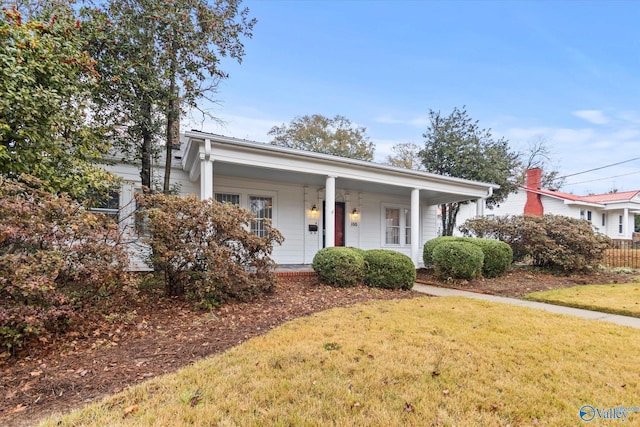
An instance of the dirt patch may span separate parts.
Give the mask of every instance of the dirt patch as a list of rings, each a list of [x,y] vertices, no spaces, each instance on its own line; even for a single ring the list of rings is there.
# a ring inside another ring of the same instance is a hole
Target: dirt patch
[[[74,331],[49,342],[43,342],[17,357],[9,357],[5,352],[0,359],[0,425],[24,426],[31,425],[53,412],[63,412],[77,408],[147,379],[174,371],[197,360],[226,350],[292,319],[335,307],[346,306],[370,300],[408,298],[422,296],[412,291],[392,291],[364,287],[342,288],[319,286],[314,277],[282,278],[272,294],[255,303],[233,303],[208,312],[196,311],[191,304],[179,299],[165,299],[152,292],[145,292],[136,301],[117,301],[107,299],[92,306],[74,326]],[[417,277],[423,282],[510,297],[519,297],[530,292],[593,283],[620,283],[633,281],[633,274],[594,273],[589,275],[560,276],[527,269],[516,269],[499,278],[466,282],[443,282],[436,279],[431,270],[420,269]],[[118,312],[109,308],[118,306]]]

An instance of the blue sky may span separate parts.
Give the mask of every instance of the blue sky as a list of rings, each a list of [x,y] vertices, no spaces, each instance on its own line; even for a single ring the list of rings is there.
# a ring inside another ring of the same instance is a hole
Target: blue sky
[[[367,134],[376,145],[376,161],[384,161],[394,143],[411,142],[422,145],[429,108],[447,114],[455,107],[466,106],[469,115],[498,137],[506,137],[515,151],[525,151],[531,142],[542,137],[551,150],[551,163],[563,176],[640,157],[640,24],[640,2],[630,1],[293,1],[260,0],[243,2],[258,20],[253,38],[245,41],[246,55],[241,65],[224,61],[224,68],[231,76],[219,86],[218,104],[204,107],[223,121],[222,125],[195,115],[185,124],[189,127],[268,143],[268,130],[304,114],[344,115],[356,124],[367,128]],[[564,191],[582,194],[640,189],[640,159],[609,168],[568,178]]]

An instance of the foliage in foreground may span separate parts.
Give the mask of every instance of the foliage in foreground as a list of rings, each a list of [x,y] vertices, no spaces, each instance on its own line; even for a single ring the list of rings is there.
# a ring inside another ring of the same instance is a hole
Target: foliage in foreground
[[[312,266],[318,275],[319,281],[332,286],[343,287],[350,287],[362,284],[372,287],[391,289],[411,289],[416,279],[416,271],[412,260],[407,256],[396,251],[379,249],[364,250],[359,248],[349,247],[330,247],[321,249],[314,257]]]
[[[433,251],[433,260],[436,274],[441,278],[464,279],[471,280],[476,278],[481,275],[484,258],[483,250],[471,243],[463,241],[451,241],[444,242],[436,246]]]
[[[480,248],[483,252],[482,275],[486,278],[492,278],[497,277],[505,273],[511,265],[513,256],[511,248],[505,243],[497,240],[454,236],[442,236],[430,240],[425,243],[423,249],[423,258],[425,266],[435,265],[437,270],[446,271],[449,276],[453,278],[462,278],[450,275],[454,273],[452,268],[436,265],[433,256],[434,249],[442,243],[453,242],[465,242],[470,243]],[[473,266],[470,270],[474,270]]]
[[[320,282],[333,286],[344,287],[354,286],[363,283],[365,275],[365,262],[363,252],[357,249],[346,247],[329,247],[319,250],[316,254],[312,262],[312,267],[317,274]]]
[[[611,240],[606,236],[595,232],[588,221],[571,218],[559,215],[546,215],[542,216],[524,215],[490,218],[477,218],[466,221],[459,229],[466,235],[496,239],[506,242],[512,248],[514,261],[524,261],[528,259],[536,266],[568,272],[580,271],[597,264],[603,260],[607,250],[611,245]]]
[[[101,138],[101,128],[88,125],[86,117],[89,88],[99,77],[94,68],[95,63],[85,51],[81,25],[68,2],[45,2],[34,15],[27,19],[13,6],[0,10],[0,107],[0,173],[15,178],[25,173],[41,179],[43,188],[53,193],[66,192],[77,200],[83,200],[94,189],[104,190],[112,182],[112,177],[98,166],[109,147]]]
[[[123,272],[128,265],[127,253],[120,244],[120,234],[116,223],[109,217],[89,211],[66,195],[57,196],[40,190],[42,182],[24,177],[30,184],[0,178],[0,281],[0,346],[11,348],[21,346],[31,339],[64,330],[73,317],[73,300],[94,298],[98,292],[107,293],[126,284],[128,276]]]
[[[276,280],[274,272],[275,263],[270,256],[274,245],[284,242],[282,235],[266,220],[263,225],[264,237],[258,236],[249,228],[255,217],[251,212],[228,203],[220,203],[214,200],[200,201],[194,194],[187,197],[158,194],[138,195],[139,217],[148,221],[149,237],[144,240],[151,246],[151,255],[147,263],[164,276],[166,292],[168,296],[185,295],[205,306],[216,304],[232,299],[249,300],[271,290]]]
[[[604,408],[636,405],[640,376],[637,366],[637,355],[640,351],[640,331],[607,323],[561,316],[525,308],[462,298],[419,298],[410,300],[378,302],[331,310],[294,321],[221,354],[195,364],[175,373],[143,383],[72,414],[47,420],[43,426],[95,426],[112,425],[131,426],[170,425],[175,426],[212,425],[447,425],[470,426],[579,425],[579,409],[586,404]],[[626,422],[632,424],[640,422],[640,413],[629,413]]]
[[[412,288],[416,279],[416,270],[413,261],[407,256],[394,250],[375,249],[364,251],[364,258],[366,265],[366,271],[364,281],[367,286],[392,289],[403,289],[407,290]]]

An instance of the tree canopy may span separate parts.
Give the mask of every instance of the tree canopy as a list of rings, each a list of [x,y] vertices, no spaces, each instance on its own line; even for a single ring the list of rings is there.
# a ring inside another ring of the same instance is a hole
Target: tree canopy
[[[546,139],[542,136],[538,136],[528,141],[528,150],[520,154],[521,161],[517,167],[514,174],[519,185],[526,185],[527,170],[534,168],[540,168],[542,171],[541,187],[558,190],[564,185],[565,180],[557,169],[550,165],[551,157],[551,152]]]
[[[411,143],[397,143],[392,148],[394,155],[388,155],[386,163],[393,166],[409,169],[420,170],[425,170],[420,156],[420,148],[417,144]]]
[[[241,62],[244,55],[243,37],[251,37],[255,20],[248,17],[248,8],[240,9],[241,0],[217,0],[212,4],[205,0],[177,0],[167,1],[145,0],[111,0],[101,8],[84,9],[84,17],[93,22],[93,31],[89,36],[88,48],[97,61],[96,69],[103,77],[94,95],[100,121],[114,130],[112,136],[126,153],[135,155],[141,164],[141,178],[144,187],[152,188],[151,164],[158,141],[164,140],[166,159],[163,191],[168,193],[172,149],[177,138],[178,121],[187,108],[198,108],[198,101],[204,98],[212,100],[220,80],[229,76],[220,69],[222,57],[229,57]]]
[[[426,171],[448,176],[462,178],[477,181],[497,184],[501,187],[493,192],[493,196],[487,199],[487,206],[491,207],[505,199],[512,192],[516,190],[517,185],[513,178],[513,172],[519,163],[518,155],[509,148],[508,141],[503,138],[495,138],[489,129],[480,128],[479,122],[469,117],[465,107],[461,109],[455,108],[448,116],[444,116],[439,111],[429,110],[430,125],[424,134],[425,146],[419,153]],[[451,203],[441,206],[443,234],[452,235],[460,204]]]
[[[0,26],[0,154],[0,173],[13,178],[27,173],[39,178],[48,191],[55,193],[65,192],[77,199],[84,199],[90,192],[106,187],[113,178],[98,166],[109,147],[101,141],[101,129],[88,125],[86,118],[89,88],[99,76],[94,67],[95,63],[83,49],[82,26],[67,2],[47,2],[26,19],[16,7],[4,8],[1,13]]]
[[[343,116],[339,115],[329,118],[319,114],[294,118],[291,123],[273,127],[268,134],[274,137],[270,144],[281,146],[368,161],[372,161],[374,154],[374,145],[366,134],[366,128],[354,125],[350,120]]]

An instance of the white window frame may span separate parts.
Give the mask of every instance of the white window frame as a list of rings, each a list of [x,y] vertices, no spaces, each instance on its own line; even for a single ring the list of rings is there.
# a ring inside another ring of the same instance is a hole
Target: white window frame
[[[624,218],[623,215],[619,215],[618,228],[618,234],[622,235],[623,233],[624,228],[623,227]]]
[[[264,232],[264,220],[267,219],[273,224],[274,213],[274,209],[275,201],[273,196],[267,195],[261,195],[249,194],[247,198],[247,209],[252,212],[251,202],[252,198],[261,199],[269,199],[271,204],[270,209],[271,218],[262,217],[252,220],[250,225],[251,229],[254,233],[260,237],[265,237]],[[253,228],[255,224],[256,229]]]
[[[411,211],[410,206],[399,204],[383,203],[381,209],[381,247],[398,248],[411,247],[410,237],[412,224],[407,227],[406,220],[406,216],[411,216]],[[399,210],[399,225],[397,226],[399,235],[399,243],[388,243],[386,237],[387,233],[386,214],[388,209]],[[407,239],[407,234],[408,232],[409,239]]]
[[[109,191],[109,196],[107,200],[107,206],[103,205],[102,207],[92,207],[88,210],[90,211],[103,214],[110,216],[114,218],[116,222],[119,222],[119,215],[122,205],[122,194],[123,192],[121,188],[119,188]],[[109,201],[117,200],[118,204],[117,207],[109,207]]]
[[[250,200],[251,197],[269,197],[272,201],[272,213],[271,223],[272,227],[277,228],[278,220],[277,222],[278,212],[277,208],[278,204],[278,192],[276,191],[262,190],[254,188],[250,188],[229,186],[222,186],[214,188],[214,201],[216,194],[237,195],[239,196],[239,207],[251,211]]]
[[[241,200],[242,198],[240,193],[236,192],[214,192],[214,200],[216,200],[221,203],[228,203],[232,204],[236,206],[241,206]],[[227,200],[225,200],[221,201],[217,200],[217,196],[228,196],[235,197],[239,198],[237,203],[232,203]]]

